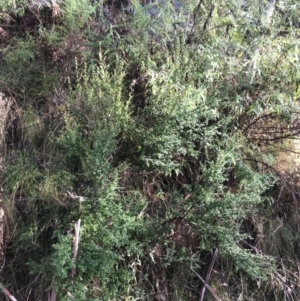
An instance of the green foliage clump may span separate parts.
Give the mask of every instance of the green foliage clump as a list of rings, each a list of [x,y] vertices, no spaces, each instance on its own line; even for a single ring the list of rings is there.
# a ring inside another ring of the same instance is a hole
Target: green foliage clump
[[[266,8],[257,1],[242,7],[235,1],[206,1],[183,3],[180,9],[169,1],[145,6],[134,0],[131,14],[126,3],[120,7],[113,1],[96,2],[67,0],[59,4],[60,12],[49,18],[49,7],[40,9],[41,22],[28,35],[22,32],[3,48],[4,67],[0,72],[0,84],[17,99],[7,131],[7,154],[4,169],[4,201],[14,205],[16,220],[8,249],[14,256],[4,268],[6,273],[19,265],[23,267],[15,276],[13,288],[27,287],[23,294],[30,300],[46,299],[47,290],[54,289],[59,300],[69,300],[71,295],[77,300],[190,299],[200,296],[203,285],[196,276],[206,277],[212,250],[220,251],[216,269],[227,268],[221,280],[230,285],[237,278],[267,283],[268,276],[273,275],[278,253],[256,244],[261,234],[256,218],[260,213],[270,219],[268,226],[274,234],[270,191],[276,181],[268,154],[268,146],[286,135],[295,136],[296,130],[289,125],[294,113],[291,109],[298,94],[298,41],[292,38],[297,30],[281,21],[276,10],[271,20],[265,20]],[[72,258],[75,236],[73,223],[81,219],[78,257]],[[245,298],[252,293],[238,289],[226,290],[230,298]],[[284,232],[290,249],[297,244],[298,239],[293,230]],[[25,270],[30,276],[27,282],[20,274]],[[292,2],[283,10],[286,14],[292,10]],[[102,20],[96,17],[101,7]],[[268,244],[274,239],[270,234]],[[8,6],[2,7],[10,13]]]

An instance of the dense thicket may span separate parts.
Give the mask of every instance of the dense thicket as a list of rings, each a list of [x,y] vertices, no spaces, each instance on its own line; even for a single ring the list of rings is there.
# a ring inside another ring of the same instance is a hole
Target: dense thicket
[[[138,1],[40,0],[24,1],[0,1],[0,79],[2,174],[3,189],[0,216],[0,234],[1,284],[20,300],[172,300],[299,300],[299,274],[298,193],[297,166],[292,169],[276,164],[278,152],[298,151],[285,141],[297,139],[300,129],[298,121],[299,79],[299,5],[297,1],[233,1],[229,0],[167,1]]]

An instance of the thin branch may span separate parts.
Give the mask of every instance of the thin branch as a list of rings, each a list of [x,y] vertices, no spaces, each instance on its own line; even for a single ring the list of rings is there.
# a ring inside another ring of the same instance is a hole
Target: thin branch
[[[200,9],[203,3],[203,0],[200,0],[197,6],[194,10],[193,15],[193,25],[191,29],[189,35],[188,33],[188,38],[189,40],[194,32],[197,16],[197,13],[201,12],[200,11]]]
[[[67,193],[70,198],[74,200],[78,200],[79,202],[80,203],[84,201],[85,201],[84,197],[80,196],[78,196],[74,194],[67,190]]]
[[[56,301],[56,293],[54,288],[52,288],[48,293],[48,301]]]
[[[252,131],[255,133],[260,133],[263,131],[264,131],[269,135],[281,135],[274,138],[281,138],[282,136],[283,135],[288,136],[286,135],[293,136],[293,137],[299,133],[299,126],[294,128],[288,127],[282,127],[278,129],[275,130],[274,127],[269,127],[260,127],[259,129]]]
[[[292,139],[299,140],[300,138],[295,136],[298,136],[300,133],[300,129],[298,132],[291,134],[283,135],[278,137],[268,138],[260,138],[256,140],[259,141],[272,141],[288,139]]]
[[[293,292],[299,299],[299,294],[292,286],[288,284],[282,275],[281,275],[276,271],[274,271],[273,274],[276,278],[280,280],[285,287],[289,289],[290,292]]]
[[[80,227],[81,219],[79,219],[75,224],[75,238],[74,245],[73,258],[75,264],[77,256],[78,252],[79,238],[80,231]],[[73,267],[71,271],[71,277],[73,278],[76,274],[76,267]]]
[[[216,258],[218,253],[218,249],[216,248],[214,252],[213,257],[210,264],[206,277],[205,281],[205,285],[203,287],[201,295],[200,301],[203,301],[206,289],[206,287],[210,278],[213,267],[216,260]]]
[[[290,291],[294,292],[297,297],[299,297],[299,293],[296,291],[295,290],[292,286],[288,284],[284,277],[281,275],[276,271],[272,272],[272,274],[281,281],[283,285],[287,287]],[[248,241],[243,240],[242,243],[246,244],[249,247],[254,250],[256,254],[263,255],[263,254],[262,250],[261,250],[247,242]],[[292,272],[291,274],[294,276],[295,276]]]
[[[200,275],[195,271],[194,272],[196,275],[203,283],[206,287],[211,293],[216,300],[218,301],[222,301],[216,294],[212,288],[207,284],[206,283]]]
[[[244,159],[244,160],[253,162],[264,165],[266,167],[275,172],[278,177],[286,182],[288,186],[292,186],[288,183],[290,182],[277,170],[273,167],[268,164],[268,163],[254,159],[248,158]]]
[[[265,114],[259,117],[253,121],[248,125],[247,126],[244,130],[245,131],[249,130],[253,125],[262,119],[275,116],[277,116],[281,115],[275,112],[271,112],[266,114]],[[292,116],[294,114],[296,115],[300,115],[300,112],[293,111],[289,111],[289,112]],[[296,126],[295,128],[297,128]]]
[[[278,147],[278,150],[279,152],[282,151],[293,153],[299,155],[300,155],[300,152],[295,151],[282,147]]]
[[[265,162],[254,159],[249,158],[245,158],[244,160],[253,162],[264,165],[266,167],[271,170],[275,172],[278,177],[284,181],[292,194],[294,201],[297,202],[297,197],[295,196],[300,194],[295,190],[295,189],[290,183],[288,179],[281,174],[281,173],[271,166]]]
[[[12,301],[17,301],[17,299],[12,295],[11,294],[4,286],[3,288],[3,286],[0,282],[0,287],[2,291],[6,296],[7,297]]]
[[[255,251],[256,254],[262,255],[262,251],[260,250],[256,247],[252,245],[245,240],[242,240],[241,243],[244,244],[250,248],[254,251]]]
[[[194,288],[188,286],[184,284],[181,283],[183,282],[174,280],[166,279],[167,282],[175,283],[179,284],[183,287],[194,292],[198,294],[200,294],[200,292]]]
[[[213,3],[210,8],[210,10],[203,26],[203,32],[206,31],[208,24],[212,16],[212,14],[215,8],[215,6]]]

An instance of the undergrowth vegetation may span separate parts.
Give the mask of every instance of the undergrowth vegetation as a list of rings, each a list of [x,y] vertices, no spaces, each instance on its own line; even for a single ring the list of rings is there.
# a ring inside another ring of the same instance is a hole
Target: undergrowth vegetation
[[[5,287],[19,300],[178,300],[298,300],[300,295],[299,266],[299,190],[298,167],[292,170],[278,169],[275,154],[299,136],[299,4],[295,1],[264,2],[214,1],[121,1],[58,0],[0,1],[0,83],[1,101],[6,109],[3,133],[2,192],[0,230],[1,287]]]

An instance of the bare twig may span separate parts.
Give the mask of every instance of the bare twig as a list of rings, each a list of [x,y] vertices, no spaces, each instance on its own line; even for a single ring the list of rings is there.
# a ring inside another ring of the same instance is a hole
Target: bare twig
[[[254,162],[258,164],[260,164],[266,167],[271,170],[275,173],[276,173],[277,176],[279,176],[279,178],[284,180],[288,185],[288,186],[290,185],[287,179],[277,170],[269,164],[265,162],[251,158],[246,158],[243,160],[247,161]]]
[[[257,141],[275,141],[287,139],[294,140],[300,140],[300,138],[297,136],[300,134],[300,130],[296,131],[298,132],[287,134],[283,134],[280,136],[278,136],[270,138],[258,138]],[[276,134],[277,133],[275,132],[272,134]],[[280,132],[276,132],[279,134],[280,134]],[[268,132],[271,134],[273,133]]]
[[[0,282],[0,287],[2,291],[6,296],[7,297],[12,301],[17,301],[17,300],[12,294],[11,296],[10,292],[4,287],[3,286]]]
[[[299,155],[300,155],[300,152],[291,150],[280,146],[277,147],[279,151],[281,151],[293,153]]]
[[[282,179],[286,185],[289,189],[289,190],[292,194],[293,199],[296,203],[298,198],[299,194],[287,178],[285,177],[278,171],[276,169],[265,162],[261,161],[251,158],[249,158],[243,159],[247,161],[253,162],[264,165],[266,167],[276,173],[276,175],[280,178],[278,179]]]
[[[299,301],[299,294],[293,287],[289,285],[283,276],[281,275],[276,271],[274,271],[273,274],[277,279],[279,279],[284,286],[285,288],[284,292],[289,292],[289,294],[290,294],[294,293],[297,297]]]
[[[240,243],[244,244],[250,248],[257,254],[262,255],[262,251],[256,247],[252,245],[245,240],[244,240]]]
[[[212,17],[213,12],[215,8],[215,6],[213,3],[210,8],[209,12],[203,26],[203,32],[206,31],[210,20]]]
[[[75,195],[75,194],[67,190],[67,193],[70,198],[74,200],[78,200],[79,202],[80,203],[84,201],[85,201],[84,197]]]
[[[268,118],[274,116],[275,114],[274,112],[270,112],[272,113],[265,114],[261,116],[260,116],[249,124],[244,130],[245,131],[249,130],[249,128],[253,126],[253,125],[259,121],[264,118]]]
[[[203,301],[206,289],[206,286],[210,278],[213,267],[216,260],[217,255],[218,253],[218,249],[216,248],[214,252],[213,257],[210,264],[208,271],[206,276],[205,283],[202,290],[200,301]]]
[[[81,219],[79,219],[75,224],[75,235],[74,246],[73,259],[75,263],[77,257],[78,251],[79,239],[80,227]],[[71,277],[73,278],[76,274],[76,267],[73,267],[71,271]]]
[[[203,279],[195,270],[194,272],[198,278],[202,281],[206,288],[210,291],[214,298],[218,301],[222,301],[216,294],[214,291]]]
[[[189,35],[188,33],[188,38],[192,38],[191,37],[194,32],[195,26],[196,24],[197,14],[201,13],[200,12],[201,7],[203,3],[203,0],[200,0],[198,4],[194,10],[193,15],[193,25],[191,29]]]

